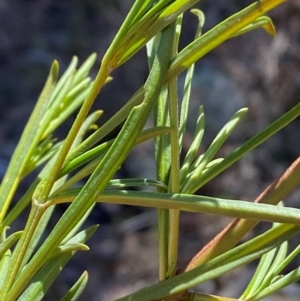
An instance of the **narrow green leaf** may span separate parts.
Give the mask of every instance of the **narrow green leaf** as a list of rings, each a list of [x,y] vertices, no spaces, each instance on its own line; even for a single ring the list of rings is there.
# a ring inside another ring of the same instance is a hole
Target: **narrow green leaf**
[[[96,61],[97,57],[97,55],[98,54],[94,53],[87,58],[81,66],[76,72],[74,78],[73,85],[74,87],[80,84],[80,83],[89,73],[91,69],[94,65]]]
[[[299,267],[288,273],[288,274],[278,278],[275,282],[271,283],[267,288],[253,296],[252,296],[244,301],[258,301],[276,292],[289,285],[297,282],[300,278],[300,269]]]
[[[188,109],[191,95],[192,83],[193,78],[194,74],[195,65],[193,63],[187,70],[185,78],[184,86],[183,91],[183,97],[181,107],[180,117],[179,134],[179,145],[182,146],[183,136],[185,132],[188,115]],[[191,12],[198,17],[198,24],[195,36],[195,39],[201,36],[203,27],[205,22],[205,18],[203,12],[197,9],[191,9]]]
[[[59,66],[56,60],[52,66],[47,80],[42,92],[31,116],[26,126],[16,149],[12,157],[8,168],[0,187],[0,222],[2,222],[17,187],[23,175],[23,171],[31,157],[32,152],[37,145],[40,139],[38,135],[41,123],[45,114],[53,93],[58,77],[58,70]]]
[[[49,108],[57,98],[58,95],[64,87],[72,74],[73,74],[76,67],[78,63],[78,58],[75,56],[74,55],[68,67],[63,74],[59,79],[54,90],[52,95],[51,100],[49,103]]]
[[[295,249],[281,262],[277,265],[277,267],[274,266],[274,272],[273,270],[274,275],[279,275],[279,273],[281,273],[283,269],[287,267],[287,266],[295,257],[299,255],[300,251],[300,245]]]
[[[51,116],[49,124],[44,133],[43,137],[45,137],[53,132],[60,125],[68,118],[80,107],[87,96],[91,87],[90,79],[89,81],[88,79],[86,86],[74,96],[69,95],[63,95],[66,97],[62,100],[61,104],[61,108],[58,109],[61,111],[54,111],[55,113]]]
[[[180,151],[182,146],[179,143],[179,130],[178,126],[179,122],[179,108],[178,85],[178,78],[174,76],[168,83],[168,92],[169,110],[170,126],[175,129],[175,130],[170,133],[170,165],[170,175],[168,187],[168,191],[172,193],[179,193],[180,189],[180,180],[179,176],[180,166]],[[169,213],[168,256],[168,269],[166,274],[166,278],[171,277],[176,274],[178,255],[179,231],[180,210],[176,210],[170,209]],[[178,47],[182,24],[182,14],[177,17],[175,24],[175,28],[172,45],[171,58],[175,57],[178,53]]]
[[[78,251],[88,251],[89,249],[90,248],[86,245],[82,243],[72,243],[74,244],[69,243],[58,247],[57,249],[53,251],[50,258],[48,259],[50,260],[55,257],[57,256],[61,256],[61,255]]]
[[[274,25],[272,21],[269,17],[265,16],[264,16],[257,18],[255,21],[248,25],[243,28],[236,33],[233,37],[246,33],[250,31],[258,28],[262,28],[266,30],[266,32],[270,34],[271,36],[275,37],[276,33]]]
[[[300,102],[284,115],[277,119],[263,130],[253,137],[248,140],[248,141],[238,148],[231,154],[227,157],[220,163],[202,175],[201,179],[198,180],[197,189],[201,188],[204,185],[213,178],[215,177],[227,168],[233,164],[246,154],[252,150],[272,136],[283,128],[295,119],[300,116]]]
[[[13,244],[19,240],[23,232],[24,231],[19,231],[17,232],[16,232],[11,235],[3,241],[1,242],[0,247],[0,258],[2,258],[7,251],[8,250],[10,249]]]
[[[128,178],[124,179],[116,179],[110,180],[106,189],[119,188],[129,187],[148,186],[158,187],[159,188],[167,191],[167,187],[164,183],[154,180],[143,178]]]
[[[286,256],[288,249],[288,244],[287,242],[283,242],[280,247],[278,247],[277,253],[272,263],[272,264],[267,272],[265,277],[261,283],[261,284],[258,289],[258,291],[260,291],[267,287],[273,280],[277,276],[278,276],[276,272],[277,272],[278,267],[284,260]]]
[[[272,249],[267,253],[263,255],[256,269],[255,273],[241,297],[242,300],[246,299],[252,295],[256,292],[257,292],[259,287],[263,281],[271,265],[276,254],[277,249]]]
[[[67,293],[60,301],[75,301],[79,298],[87,284],[88,280],[88,274],[85,270],[82,275],[80,277],[72,287]]]
[[[223,144],[247,112],[246,108],[241,109],[233,115],[229,121],[221,130],[211,144],[205,153],[196,162],[196,167],[192,174],[187,178],[182,189],[182,193],[194,193],[199,187],[199,183],[201,180],[201,176],[208,163],[212,160]]]
[[[69,75],[69,76],[63,86],[57,94],[55,99],[52,98],[50,106],[49,106],[45,115],[41,123],[41,127],[43,127],[39,130],[43,133],[49,126],[49,125],[56,115],[59,115],[64,100],[73,84],[74,74],[74,72]],[[44,133],[41,138],[43,139],[46,137]]]
[[[251,219],[282,223],[300,224],[300,209],[289,207],[282,207],[261,203],[250,202],[239,200],[231,200],[204,196],[185,194],[178,194],[162,193],[113,190],[112,191],[106,190],[96,197],[98,202],[114,203],[126,205],[143,206],[147,207],[173,209],[179,209],[183,211],[213,214],[217,214],[245,219]],[[60,194],[52,199],[49,204],[72,202],[81,190],[81,188],[74,188]]]
[[[205,117],[203,107],[202,105],[199,109],[199,116],[197,120],[196,128],[193,135],[192,142],[192,143],[184,159],[182,166],[180,170],[180,181],[181,185],[183,185],[188,175],[189,170],[199,150],[200,145],[204,134],[205,121]]]
[[[11,254],[11,250],[9,248],[1,258],[0,265],[0,288],[2,289],[5,282],[6,277],[9,270],[9,268],[11,264],[11,258],[12,258]]]

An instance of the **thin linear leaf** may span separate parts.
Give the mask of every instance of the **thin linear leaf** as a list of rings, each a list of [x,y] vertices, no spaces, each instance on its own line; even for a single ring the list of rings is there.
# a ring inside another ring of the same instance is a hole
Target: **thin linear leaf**
[[[59,79],[54,90],[52,95],[51,100],[49,103],[49,108],[57,98],[58,95],[64,87],[72,74],[74,73],[74,69],[75,69],[78,63],[78,59],[77,56],[73,56],[73,57],[68,67],[63,74]]]
[[[277,276],[278,276],[276,272],[279,265],[280,264],[283,262],[286,256],[288,249],[288,244],[289,243],[285,242],[281,244],[281,245],[278,249],[278,251],[275,258],[270,267],[267,271],[265,277],[258,288],[257,292],[261,291],[267,287],[275,278]]]
[[[276,36],[276,33],[274,25],[272,21],[269,17],[265,16],[264,16],[257,18],[254,22],[246,26],[242,29],[237,32],[233,37],[246,33],[250,31],[258,28],[262,28],[266,30],[267,33],[274,37]]]
[[[290,110],[284,115],[277,119],[263,130],[253,137],[251,138],[245,143],[228,156],[219,164],[212,168],[207,172],[199,179],[197,187],[195,189],[197,190],[219,174],[237,161],[246,154],[261,144],[276,133],[286,126],[298,117],[300,116],[300,102]]]
[[[75,69],[69,76],[66,80],[65,84],[64,85],[57,94],[55,99],[52,98],[50,106],[49,106],[45,115],[41,123],[41,126],[40,131],[43,133],[45,132],[51,122],[55,117],[55,116],[59,115],[62,105],[62,104],[68,93],[73,84],[74,75]],[[43,134],[42,139],[46,138],[45,134]]]
[[[114,203],[126,205],[143,206],[147,207],[173,209],[178,209],[189,212],[198,212],[210,214],[218,214],[232,217],[236,217],[246,219],[252,219],[283,223],[300,224],[300,209],[289,207],[283,207],[261,203],[250,202],[239,200],[232,200],[203,196],[184,194],[178,194],[162,193],[113,190],[112,191],[106,190],[96,197],[98,202]],[[52,199],[48,205],[62,203],[73,202],[76,197],[83,188],[74,188],[60,194]]]
[[[185,78],[184,86],[183,91],[183,97],[182,101],[180,114],[179,135],[179,145],[181,145],[182,147],[183,136],[185,132],[188,115],[188,109],[191,95],[192,83],[193,78],[194,74],[195,65],[193,63],[187,70]],[[198,17],[198,24],[195,36],[195,39],[201,36],[203,27],[205,22],[205,17],[202,11],[201,11],[197,9],[191,9],[191,12]]]
[[[9,268],[11,264],[11,258],[12,258],[11,254],[11,250],[9,248],[1,258],[0,265],[0,276],[1,274],[0,281],[0,288],[2,289],[4,284],[5,278],[9,270]]]
[[[252,296],[244,301],[258,301],[263,299],[263,298],[275,293],[276,292],[289,285],[297,282],[300,278],[300,268],[297,268],[288,273],[288,274],[281,277],[276,281],[270,284],[267,288],[253,296]]]
[[[300,251],[300,245],[295,249],[279,264],[275,268],[273,272],[274,274],[279,275],[279,273],[281,273],[283,269],[287,267],[287,266],[295,257],[299,255]]]
[[[106,189],[119,188],[130,187],[149,186],[157,187],[163,190],[166,190],[167,192],[167,186],[163,183],[158,181],[145,178],[127,178],[125,179],[116,179],[110,180]]]
[[[7,238],[3,241],[1,242],[0,247],[0,258],[2,258],[7,251],[8,250],[10,249],[13,244],[19,240],[23,232],[24,231],[19,231],[12,234]]]
[[[201,144],[204,133],[205,122],[205,118],[203,106],[200,106],[199,111],[199,116],[197,120],[196,128],[193,135],[192,142],[192,143],[184,159],[182,166],[180,170],[180,182],[182,186],[184,182],[185,181],[188,175],[189,170],[194,160],[196,155],[199,150],[200,144]]]
[[[0,187],[0,222],[2,222],[17,187],[22,177],[24,168],[30,159],[32,152],[41,138],[38,136],[40,124],[44,116],[56,84],[58,76],[58,70],[59,66],[56,60],[52,65],[48,78],[42,92],[31,116],[26,126],[16,149],[12,157],[7,170]]]
[[[203,156],[199,157],[195,164],[196,166],[195,170],[188,176],[183,186],[181,191],[184,193],[194,193],[197,189],[201,180],[201,175],[209,162],[211,161],[232,132],[236,127],[237,125],[245,115],[247,113],[247,109],[245,108],[239,110],[232,116],[228,122],[220,131],[207,150]]]
[[[246,299],[249,296],[253,295],[258,289],[266,275],[273,261],[276,254],[277,249],[272,249],[267,253],[262,256],[254,274],[252,278],[244,292],[241,297],[242,300]]]
[[[88,280],[88,274],[85,270],[82,275],[80,277],[72,287],[67,293],[60,301],[74,301],[78,300],[87,284]]]
[[[73,85],[75,86],[79,85],[82,80],[86,77],[95,63],[97,58],[97,54],[95,53],[93,53],[87,58],[81,66],[76,72],[74,78]]]
[[[179,176],[180,166],[180,154],[181,146],[179,143],[179,130],[178,126],[179,122],[179,108],[178,85],[178,78],[174,76],[168,83],[168,94],[169,110],[170,126],[175,129],[175,130],[170,133],[170,173],[168,187],[168,191],[172,193],[179,193],[180,189],[180,180]],[[176,271],[178,256],[179,228],[180,214],[180,210],[175,210],[171,209],[169,212],[168,245],[168,269],[166,275],[166,279],[176,274]],[[170,58],[175,57],[178,53],[178,47],[182,24],[182,14],[177,17],[175,24],[175,28],[172,46],[172,49]]]

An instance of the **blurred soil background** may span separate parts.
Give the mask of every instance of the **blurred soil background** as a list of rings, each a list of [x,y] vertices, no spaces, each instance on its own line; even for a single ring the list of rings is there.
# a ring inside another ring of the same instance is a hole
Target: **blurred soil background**
[[[84,0],[3,0],[0,4],[0,158],[0,175],[3,176],[10,157],[42,87],[53,59],[59,60],[62,72],[68,65],[73,55],[77,55],[81,62],[94,51],[98,54],[97,65],[133,2],[128,0],[94,1]],[[230,40],[197,63],[188,129],[184,142],[186,152],[190,144],[199,106],[204,105],[207,123],[203,147],[205,149],[232,114],[242,107],[248,107],[249,111],[244,121],[228,140],[220,155],[225,156],[253,135],[298,103],[300,98],[300,0],[291,0],[270,13],[278,32],[275,40],[261,29]],[[91,215],[88,224],[100,223],[100,227],[95,236],[87,242],[91,249],[88,253],[76,254],[73,262],[68,265],[45,300],[58,300],[86,268],[90,274],[89,284],[80,300],[109,301],[157,281],[157,255],[156,214],[154,210],[102,204],[98,206]],[[297,120],[198,192],[207,195],[237,199],[252,200],[288,167],[299,154],[300,144],[300,122]],[[115,80],[104,88],[93,108],[105,111],[100,123],[106,120],[122,106],[143,82],[148,74],[144,50],[112,74]],[[181,267],[230,220],[216,216],[183,213],[181,217],[180,262]],[[154,177],[153,145],[150,141],[136,148],[119,171],[118,177]],[[208,293],[221,294],[237,298],[253,274],[254,265],[234,271],[229,275],[202,285],[199,289]],[[244,0],[203,0],[198,5],[206,14],[205,30],[252,2]],[[182,47],[192,40],[197,25],[195,16],[188,12],[184,18]],[[300,293],[296,284],[282,293],[266,300],[298,300]],[[286,200],[288,205],[299,207],[299,188]],[[72,121],[70,119],[57,134],[61,139],[67,133]],[[255,228],[257,233],[270,226],[266,224]],[[24,191],[30,183],[30,179],[21,184]],[[56,210],[59,216],[65,208],[61,207]],[[300,243],[295,238],[292,242],[292,247]],[[16,228],[21,228],[25,221],[20,221]]]

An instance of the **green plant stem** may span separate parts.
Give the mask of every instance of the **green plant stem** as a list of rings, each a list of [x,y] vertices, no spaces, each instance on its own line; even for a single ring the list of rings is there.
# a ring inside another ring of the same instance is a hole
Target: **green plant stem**
[[[170,125],[170,127],[174,128],[175,130],[171,132],[170,139],[171,146],[170,150],[171,164],[170,169],[169,192],[174,193],[179,193],[180,187],[179,173],[180,167],[180,157],[179,134],[179,113],[178,96],[177,77],[173,77],[168,84]],[[180,210],[175,209],[171,209],[169,212],[169,231],[168,254],[168,269],[166,277],[168,278],[175,275],[177,263],[178,253],[179,231],[179,226]],[[182,16],[178,17],[175,23],[175,30],[173,42],[172,53],[172,58],[176,56],[178,51],[178,43],[181,30]]]
[[[169,226],[169,210],[158,208],[158,240],[159,274],[159,280],[161,281],[165,280],[168,269],[168,248]],[[169,153],[170,143],[170,139],[169,135],[160,135],[155,138],[155,151],[156,173],[157,180],[163,182],[168,187],[170,167],[170,158]],[[169,126],[168,105],[167,99],[168,95],[167,86],[165,85],[162,89],[157,101],[153,109],[153,121],[155,126]],[[159,35],[151,42],[147,46],[149,66],[152,67],[159,40]],[[162,189],[158,188],[157,191],[162,192]]]
[[[166,277],[168,269],[168,250],[169,228],[169,212],[167,209],[163,208],[159,208],[157,209],[158,215],[158,249],[159,271],[159,281],[162,281],[166,279]]]
[[[30,212],[24,231],[18,244],[14,251],[8,273],[0,294],[0,300],[7,301],[6,296],[8,292],[13,285],[19,271],[25,254],[28,246],[32,238],[38,224],[46,208],[36,204],[33,204],[32,210]],[[23,281],[27,279],[24,277],[18,277]]]

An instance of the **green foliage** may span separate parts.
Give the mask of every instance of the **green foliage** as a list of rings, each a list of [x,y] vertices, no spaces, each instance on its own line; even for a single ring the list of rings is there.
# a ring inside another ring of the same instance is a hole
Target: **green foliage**
[[[77,251],[87,251],[86,241],[96,231],[97,225],[81,231],[82,225],[96,202],[103,202],[153,207],[158,209],[159,267],[158,283],[120,299],[133,301],[170,300],[235,300],[218,296],[206,295],[200,292],[192,293],[189,289],[203,282],[217,277],[237,267],[261,257],[257,271],[239,300],[258,300],[300,279],[299,267],[285,275],[281,275],[282,271],[299,252],[299,247],[288,255],[286,242],[300,231],[300,210],[277,205],[300,183],[300,166],[298,160],[254,202],[199,196],[193,194],[201,187],[298,117],[300,113],[300,103],[238,148],[225,158],[216,157],[219,150],[247,112],[243,107],[230,118],[203,154],[197,155],[205,130],[205,108],[200,106],[192,143],[182,163],[180,159],[183,138],[188,117],[188,109],[195,62],[226,40],[260,27],[272,35],[276,34],[271,20],[263,14],[280,4],[285,0],[261,0],[238,12],[203,34],[204,12],[193,10],[199,21],[194,41],[181,50],[177,49],[183,15],[199,0],[184,1],[180,0],[136,0],[121,27],[104,56],[96,77],[93,81],[88,75],[96,59],[96,54],[91,55],[77,71],[77,57],[73,58],[69,66],[62,76],[58,77],[58,63],[54,61],[44,88],[20,139],[0,187],[1,256],[0,269],[0,300],[42,300],[47,291],[64,266]],[[111,80],[110,74],[146,46],[150,73],[146,81],[117,113],[102,126],[86,137],[102,114],[100,110],[89,115],[90,108],[104,85]],[[219,236],[196,255],[181,274],[176,275],[180,211],[200,212],[235,217],[235,221],[221,232]],[[112,179],[134,146],[150,139],[155,139],[156,179]],[[28,190],[15,206],[10,205],[20,181],[38,167],[42,169]],[[62,203],[71,203],[48,237],[39,243],[55,206]],[[273,228],[236,247],[236,243],[260,221],[274,222]],[[58,142],[52,136],[55,129],[65,121],[68,116],[79,109],[78,114],[65,140]],[[6,230],[26,207],[31,207],[25,228],[6,237]],[[87,273],[85,272],[61,300],[77,300],[87,283]],[[186,71],[183,97],[180,109],[177,78],[182,71]],[[103,143],[103,138],[123,122],[123,126],[115,139]],[[154,186],[157,192],[125,190],[130,186]],[[155,126],[144,130],[145,123],[152,113]],[[79,180],[88,178],[84,186],[79,186]]]

